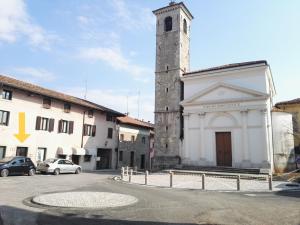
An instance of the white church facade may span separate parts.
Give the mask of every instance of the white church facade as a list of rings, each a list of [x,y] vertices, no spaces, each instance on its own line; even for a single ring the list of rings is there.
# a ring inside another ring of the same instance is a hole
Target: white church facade
[[[190,27],[193,16],[183,2],[177,3],[172,2],[167,6],[153,11],[157,18],[156,29],[156,60],[155,83],[155,131],[154,144],[155,154],[153,162],[153,169],[181,167],[212,167],[255,168],[267,171],[274,171],[274,148],[272,124],[272,116],[276,116],[276,112],[272,113],[273,103],[273,98],[276,93],[270,68],[265,60],[231,64],[195,71],[190,71]],[[292,142],[287,147],[281,144],[285,141],[275,140],[281,145],[277,150],[287,152],[291,151]],[[277,126],[276,135],[287,139],[287,133],[279,130],[281,126]],[[287,126],[292,126],[289,115],[280,115],[286,117],[288,122]]]
[[[241,168],[271,168],[273,151],[272,138],[271,120],[272,98],[275,93],[272,77],[269,67],[266,61],[259,61],[234,64],[184,74],[181,79],[184,83],[184,100],[180,103],[184,108],[184,145],[181,153],[182,159],[182,163],[188,165],[223,166]]]

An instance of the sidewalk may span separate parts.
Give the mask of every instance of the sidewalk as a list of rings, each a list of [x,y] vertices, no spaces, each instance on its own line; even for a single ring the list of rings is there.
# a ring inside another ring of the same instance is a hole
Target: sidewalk
[[[237,180],[230,178],[218,178],[206,176],[205,181],[205,190],[218,191],[237,191]],[[183,175],[173,175],[173,188],[192,189],[202,189],[202,180],[201,176]],[[269,185],[267,180],[251,180],[241,179],[240,184],[240,191],[249,192],[247,191],[253,192],[269,191]],[[152,174],[148,176],[148,186],[165,187],[170,187],[170,174]],[[273,191],[280,191],[287,190],[296,189],[300,190],[300,185],[296,183],[279,181],[273,181]],[[133,175],[131,181],[132,184],[136,184],[145,185],[145,175],[139,174],[141,175]],[[128,183],[129,177],[130,176],[125,176],[123,180]],[[285,186],[289,184],[291,186]]]

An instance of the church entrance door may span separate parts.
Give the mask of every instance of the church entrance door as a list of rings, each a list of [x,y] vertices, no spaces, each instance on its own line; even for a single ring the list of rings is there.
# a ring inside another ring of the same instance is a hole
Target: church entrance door
[[[231,132],[216,132],[216,150],[217,166],[223,166],[232,167],[232,151],[231,136]]]

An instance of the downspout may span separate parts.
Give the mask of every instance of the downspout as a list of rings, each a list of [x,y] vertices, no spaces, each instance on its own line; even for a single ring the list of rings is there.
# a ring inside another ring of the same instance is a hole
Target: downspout
[[[83,120],[82,131],[81,144],[81,148],[83,148],[83,144],[84,132],[83,134],[84,129],[85,117],[86,110],[85,112],[84,110],[83,115]]]

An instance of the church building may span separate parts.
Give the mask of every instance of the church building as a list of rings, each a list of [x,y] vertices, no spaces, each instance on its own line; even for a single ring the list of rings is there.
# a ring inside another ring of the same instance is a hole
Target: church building
[[[155,155],[153,164],[154,168],[167,168],[187,166],[193,167],[202,166],[214,166],[240,168],[258,168],[273,171],[272,109],[275,90],[271,70],[266,60],[230,64],[196,71],[190,71],[190,33],[193,16],[183,2],[177,3],[172,2],[167,6],[153,11],[157,18],[156,27],[156,59],[155,82]]]

